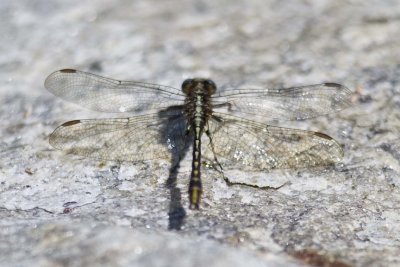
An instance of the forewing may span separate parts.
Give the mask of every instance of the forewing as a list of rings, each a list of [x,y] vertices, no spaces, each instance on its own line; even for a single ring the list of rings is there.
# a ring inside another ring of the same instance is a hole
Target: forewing
[[[63,69],[55,72],[48,76],[45,82],[45,87],[54,94],[66,100],[80,105],[86,108],[98,111],[109,112],[129,112],[139,114],[149,111],[162,109],[171,106],[182,104],[184,97],[180,90],[170,87],[147,83],[137,82],[121,81],[103,77],[93,74],[71,69]]]
[[[129,161],[135,162],[156,159],[165,159],[170,160],[182,151],[184,144],[185,122],[180,117],[167,119],[162,119],[161,120],[157,114],[153,115],[139,116],[130,118],[87,120],[76,120],[64,123],[55,130],[50,136],[50,144],[54,147],[70,153],[88,157],[108,160]]]
[[[225,116],[217,119],[211,118],[208,123],[215,154],[224,169],[238,169],[252,171],[263,171],[275,169],[295,169],[331,165],[341,160],[343,156],[343,152],[341,146],[332,138],[324,134],[316,132],[270,126],[257,123],[229,116]],[[203,155],[206,159],[213,160],[213,154],[212,147],[209,143],[205,148]]]
[[[351,106],[351,91],[344,86],[336,83],[325,83],[321,84],[279,89],[236,89],[224,91],[214,96],[214,106],[216,111],[242,117],[250,116],[255,119],[261,122],[265,122],[275,120],[297,120],[310,118],[335,112]]]

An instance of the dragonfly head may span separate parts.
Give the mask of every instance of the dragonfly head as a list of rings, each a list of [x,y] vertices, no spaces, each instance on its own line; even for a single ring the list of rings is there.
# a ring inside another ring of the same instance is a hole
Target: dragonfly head
[[[191,93],[191,92],[200,91],[206,91],[204,92],[210,95],[211,95],[215,93],[217,88],[215,83],[210,79],[198,78],[191,78],[184,80],[181,87],[182,91],[187,95]]]

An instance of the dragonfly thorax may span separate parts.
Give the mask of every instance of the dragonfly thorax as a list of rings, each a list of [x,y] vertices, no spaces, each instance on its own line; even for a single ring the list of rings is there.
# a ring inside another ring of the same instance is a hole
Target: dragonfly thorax
[[[215,93],[216,89],[215,83],[209,79],[195,78],[185,80],[182,84],[182,90],[186,96],[184,104],[184,114],[186,118],[188,125],[193,126],[192,129],[196,126],[203,128],[206,123],[212,114],[211,95]]]

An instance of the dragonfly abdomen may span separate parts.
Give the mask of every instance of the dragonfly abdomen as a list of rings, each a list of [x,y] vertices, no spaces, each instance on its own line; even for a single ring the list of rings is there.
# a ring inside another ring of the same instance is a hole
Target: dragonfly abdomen
[[[206,114],[204,111],[204,96],[200,94],[195,94],[195,102],[193,116],[192,126],[194,137],[193,149],[192,170],[189,186],[189,193],[190,209],[198,209],[202,192],[201,175],[201,138],[206,120]]]

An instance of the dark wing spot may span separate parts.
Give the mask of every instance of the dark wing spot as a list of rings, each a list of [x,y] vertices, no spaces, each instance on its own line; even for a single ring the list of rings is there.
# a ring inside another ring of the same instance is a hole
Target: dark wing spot
[[[314,132],[314,135],[319,137],[322,138],[329,140],[332,140],[333,138],[323,133],[318,132]]]
[[[62,73],[74,73],[78,72],[74,69],[63,69],[59,71]]]
[[[337,83],[324,83],[325,86],[329,87],[333,87],[338,88],[343,86]]]
[[[74,121],[69,121],[62,124],[61,126],[66,127],[74,125],[80,123],[80,120],[72,120]]]

